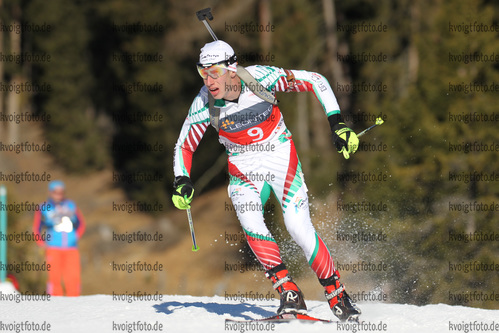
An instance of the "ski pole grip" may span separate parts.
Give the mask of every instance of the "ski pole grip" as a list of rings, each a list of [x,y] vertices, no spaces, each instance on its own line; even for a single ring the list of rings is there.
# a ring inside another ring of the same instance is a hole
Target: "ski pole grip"
[[[211,12],[211,8],[207,8],[200,10],[196,12],[196,14],[199,20],[202,21],[207,19],[209,20],[213,20],[213,16]]]

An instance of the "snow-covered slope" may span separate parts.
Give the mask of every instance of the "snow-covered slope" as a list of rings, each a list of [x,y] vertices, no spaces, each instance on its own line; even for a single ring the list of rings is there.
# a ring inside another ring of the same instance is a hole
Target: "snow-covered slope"
[[[440,304],[421,306],[380,303],[358,303],[363,312],[361,325],[334,323],[330,324],[316,323],[292,323],[247,325],[225,324],[225,318],[245,319],[266,317],[274,314],[279,301],[226,300],[224,296],[204,297],[164,295],[157,295],[155,300],[135,300],[129,303],[125,300],[117,300],[111,295],[96,295],[73,298],[61,297],[46,297],[39,300],[16,300],[7,285],[0,286],[0,332],[18,331],[23,332],[47,330],[50,323],[50,332],[74,333],[79,332],[183,332],[267,332],[410,332],[499,332],[499,310],[488,310]],[[307,303],[311,315],[327,319],[333,319],[333,315],[324,301],[309,301]]]

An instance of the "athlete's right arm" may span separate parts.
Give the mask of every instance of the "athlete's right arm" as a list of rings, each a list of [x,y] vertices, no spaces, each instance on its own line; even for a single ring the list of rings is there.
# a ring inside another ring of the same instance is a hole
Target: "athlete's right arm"
[[[200,142],[210,123],[209,115],[208,96],[208,92],[205,86],[203,87],[195,98],[190,108],[187,116],[184,122],[174,149],[174,176],[177,177],[183,176],[190,177],[190,173],[192,164],[192,157]]]
[[[174,192],[172,198],[174,205],[179,209],[185,209],[190,208],[190,202],[192,201],[194,190],[193,185],[190,179],[190,175],[193,155],[199,144],[210,123],[209,115],[208,92],[205,86],[204,86],[194,100],[190,108],[187,116],[184,122],[178,139],[174,149],[174,174],[175,178],[174,185]]]
[[[37,237],[37,238],[36,242],[38,246],[43,247],[44,247],[45,243],[40,239],[42,239],[41,235],[42,225],[42,214],[40,210],[36,210],[34,215],[33,228],[33,232]]]

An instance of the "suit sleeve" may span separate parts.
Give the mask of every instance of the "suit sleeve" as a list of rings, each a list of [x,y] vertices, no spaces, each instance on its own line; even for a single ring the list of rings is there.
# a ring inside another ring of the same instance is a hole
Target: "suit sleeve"
[[[325,113],[328,117],[334,114],[340,114],[340,108],[333,91],[327,79],[321,74],[314,72],[302,70],[291,70],[269,66],[255,66],[254,73],[261,78],[256,78],[265,86],[277,92],[313,92],[315,96],[322,106]],[[267,69],[271,71],[265,75],[262,75],[263,69]]]
[[[33,228],[33,232],[36,237],[37,241],[36,242],[38,246],[42,247],[45,245],[43,241],[41,239],[42,219],[42,215],[40,210],[36,210],[34,215]]]
[[[81,212],[79,208],[76,208],[76,212],[75,213],[78,220],[78,224],[76,229],[76,233],[79,240],[80,239],[84,233],[86,228],[86,223],[82,213]]]
[[[177,141],[174,150],[174,177],[183,176],[190,177],[193,153],[195,152],[210,123],[209,115],[208,94],[206,87],[203,87],[199,93],[195,98],[189,110],[189,112],[183,124]]]

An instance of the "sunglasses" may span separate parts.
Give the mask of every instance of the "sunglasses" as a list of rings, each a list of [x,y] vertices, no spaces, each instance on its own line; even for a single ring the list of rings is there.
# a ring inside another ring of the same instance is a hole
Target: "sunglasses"
[[[228,70],[227,64],[223,63],[215,64],[208,67],[204,67],[204,66],[198,63],[197,68],[198,72],[203,79],[207,79],[209,75],[211,78],[216,79],[220,77],[225,74]]]

